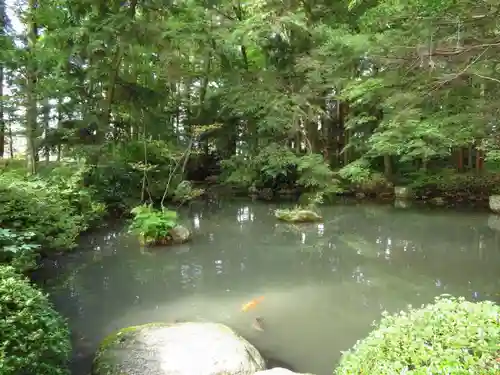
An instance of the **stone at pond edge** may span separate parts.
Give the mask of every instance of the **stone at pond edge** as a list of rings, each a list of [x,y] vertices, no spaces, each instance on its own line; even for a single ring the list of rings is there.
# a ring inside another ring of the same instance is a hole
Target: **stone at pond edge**
[[[259,371],[254,374],[255,375],[312,375],[314,374],[306,373],[297,373],[290,370],[283,368],[278,367],[267,370]]]
[[[265,361],[255,347],[228,327],[217,323],[186,322],[173,324],[155,323],[126,328],[110,336],[103,341],[94,361],[92,375],[248,375],[252,375],[258,371],[265,369]]]
[[[446,200],[442,197],[435,197],[430,200],[431,203],[437,206],[442,206],[446,205]]]
[[[285,209],[283,210],[275,210],[275,217],[283,221],[295,223],[317,222],[323,220],[322,216],[315,212],[311,210],[303,209],[293,209],[289,210]]]
[[[414,194],[411,188],[409,187],[395,186],[394,189],[394,194],[396,198],[403,199],[410,199],[414,198]]]
[[[489,209],[495,213],[500,214],[500,195],[493,195],[489,197]]]

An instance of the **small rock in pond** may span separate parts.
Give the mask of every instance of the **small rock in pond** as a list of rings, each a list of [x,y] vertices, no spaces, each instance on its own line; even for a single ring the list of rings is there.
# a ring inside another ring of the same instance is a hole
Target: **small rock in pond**
[[[264,331],[264,326],[263,319],[262,317],[259,317],[255,318],[253,323],[252,326],[255,330],[262,332]]]
[[[302,209],[298,208],[296,209],[283,209],[275,211],[275,217],[283,221],[295,223],[300,223],[315,222],[322,221],[323,217],[314,211],[307,209]]]
[[[155,323],[126,328],[121,330],[105,339],[102,343],[95,357],[92,375],[193,375],[252,375],[259,371],[265,369],[265,361],[255,347],[228,327],[222,324],[202,322],[187,322],[173,324]]]
[[[306,373],[297,373],[290,370],[283,368],[278,367],[267,370],[259,371],[254,374],[255,375],[312,375],[314,374]]]
[[[175,244],[182,244],[188,242],[191,238],[191,232],[185,227],[181,225],[177,225],[177,226],[172,229],[171,229],[169,233],[172,239],[172,243]]]

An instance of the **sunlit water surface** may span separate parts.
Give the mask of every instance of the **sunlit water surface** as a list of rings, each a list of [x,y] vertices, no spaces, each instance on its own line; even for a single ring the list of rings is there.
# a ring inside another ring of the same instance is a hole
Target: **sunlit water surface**
[[[418,305],[432,301],[435,296],[445,293],[464,296],[470,299],[500,299],[500,233],[488,227],[488,213],[397,209],[389,206],[353,205],[322,207],[325,223],[301,226],[279,223],[272,215],[273,205],[234,202],[194,206],[180,214],[194,232],[193,242],[182,246],[144,251],[120,225],[83,238],[80,250],[46,265],[45,285],[57,307],[69,320],[73,332],[75,349],[73,369],[75,375],[88,373],[95,348],[104,336],[122,327],[154,321],[195,320],[223,322],[244,336],[267,357],[279,361],[297,371],[330,375],[342,353],[370,331],[372,322],[379,319],[383,310],[395,311],[409,304]],[[261,295],[265,299],[254,309],[246,313],[241,311],[242,304]],[[265,330],[260,332],[251,327],[255,316],[262,316]]]

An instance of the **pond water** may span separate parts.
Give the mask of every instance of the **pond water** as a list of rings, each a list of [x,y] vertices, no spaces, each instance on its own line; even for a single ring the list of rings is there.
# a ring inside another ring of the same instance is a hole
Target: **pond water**
[[[282,362],[296,371],[325,375],[331,375],[343,351],[368,334],[372,322],[379,319],[383,310],[393,311],[413,305],[431,302],[435,296],[445,293],[476,299],[500,300],[500,233],[488,227],[489,213],[436,210],[407,210],[386,206],[349,204],[321,208],[325,220],[323,224],[296,226],[277,222],[272,213],[277,206],[244,202],[220,202],[216,204],[195,205],[180,214],[194,232],[193,243],[172,248],[157,248],[148,252],[142,250],[135,239],[127,235],[121,224],[87,236],[78,251],[47,263],[43,273],[50,275],[44,283],[59,311],[68,318],[73,331],[75,351],[73,365],[74,375],[88,374],[93,353],[100,340],[108,334],[122,327],[154,321],[201,320],[223,322],[244,336],[267,357]],[[241,312],[241,305],[258,296],[265,297],[253,311]],[[263,317],[264,332],[253,329],[252,323],[256,316]]]

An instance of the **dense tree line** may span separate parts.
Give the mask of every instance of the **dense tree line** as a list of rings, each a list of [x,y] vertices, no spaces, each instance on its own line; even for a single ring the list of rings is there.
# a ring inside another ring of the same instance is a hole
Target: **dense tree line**
[[[287,184],[309,189],[332,190],[337,180],[376,185],[441,172],[444,168],[459,172],[494,170],[500,147],[497,124],[499,75],[498,60],[500,45],[496,23],[499,7],[495,2],[451,1],[319,1],[257,2],[189,0],[184,2],[148,0],[94,2],[43,1],[29,0],[14,12],[25,28],[18,36],[10,26],[2,0],[1,77],[12,89],[3,95],[0,117],[0,150],[7,158],[13,135],[26,135],[28,168],[34,173],[43,157],[84,157],[94,168],[94,174],[111,178],[122,187],[125,174],[147,170],[150,194],[161,194],[165,181],[155,190],[155,185],[185,152],[178,181],[221,174],[218,181],[275,188]]]

